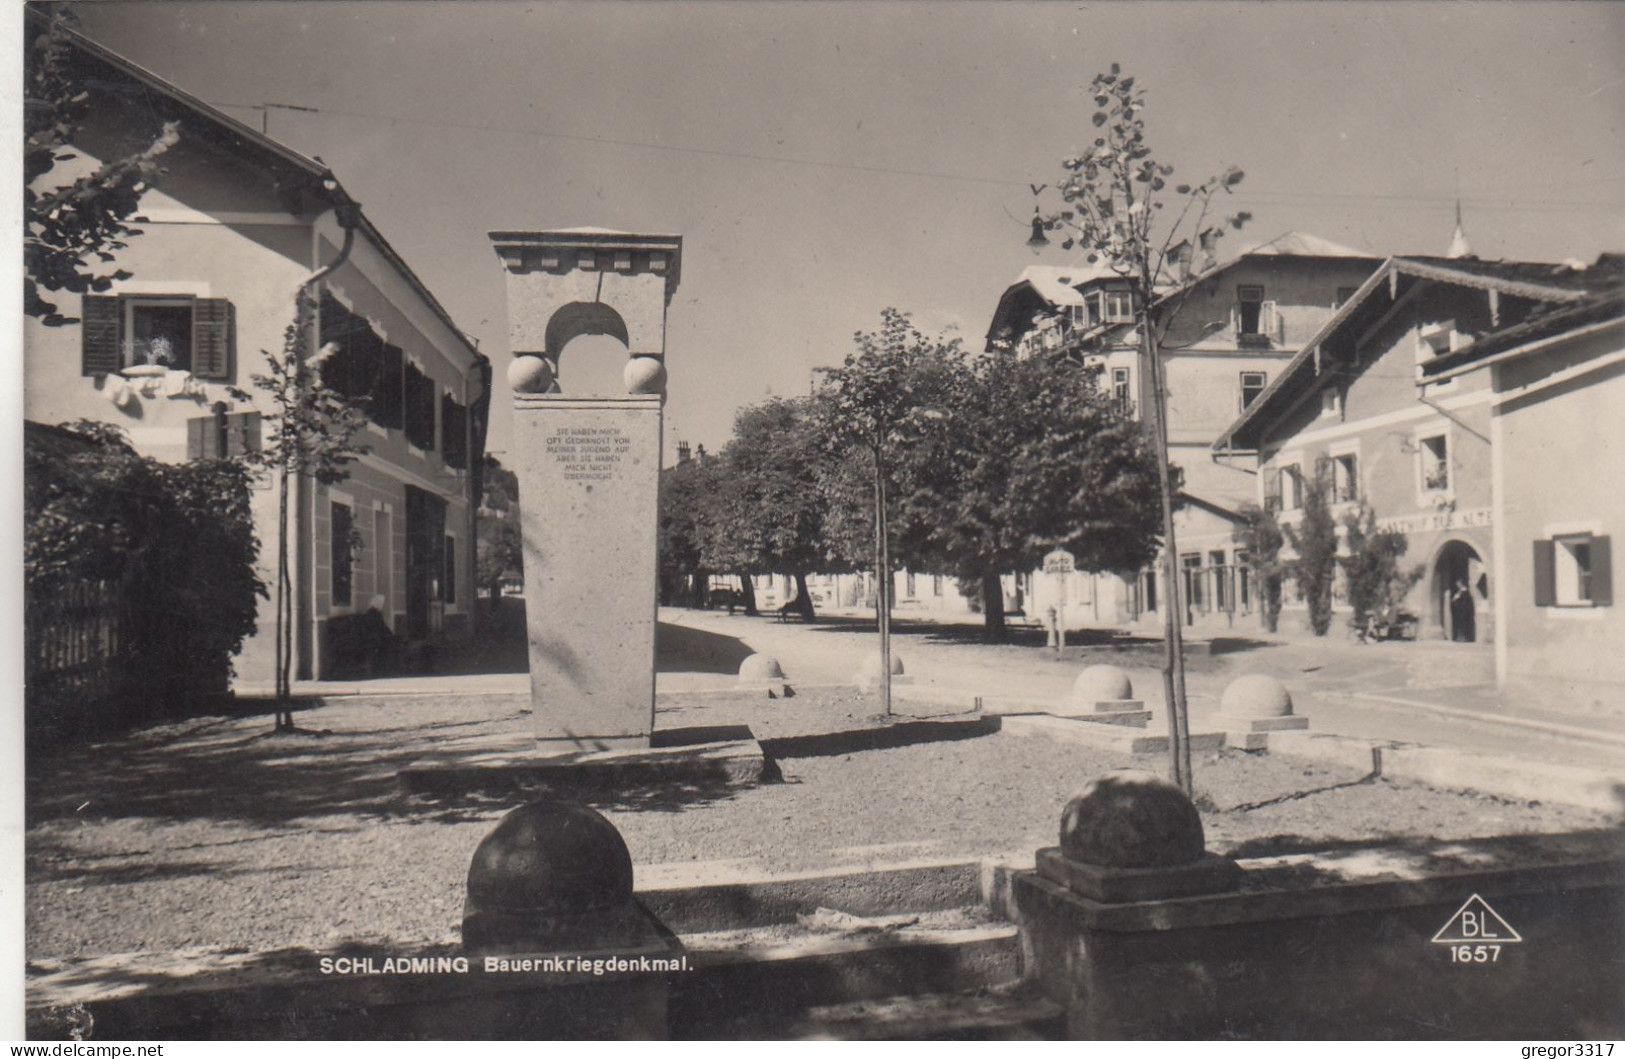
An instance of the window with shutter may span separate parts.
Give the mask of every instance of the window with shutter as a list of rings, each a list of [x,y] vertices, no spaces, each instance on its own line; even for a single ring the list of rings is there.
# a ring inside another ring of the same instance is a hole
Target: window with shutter
[[[333,502],[331,506],[330,549],[332,580],[332,605],[336,607],[349,607],[352,603],[353,579],[354,539],[353,511],[347,504]]]
[[[444,568],[442,581],[443,593],[443,602],[449,605],[455,605],[457,601],[457,579],[456,538],[447,534],[445,538],[444,557]]]
[[[116,373],[123,367],[121,326],[122,316],[118,298],[113,296],[85,295],[82,300],[81,314],[82,350],[82,375],[102,375]]]
[[[374,367],[374,376],[370,388],[372,398],[370,409],[374,421],[385,428],[402,429],[404,422],[403,378],[404,356],[400,348],[386,343],[380,347]]]
[[[1264,506],[1266,511],[1280,511],[1282,507],[1282,471],[1278,468],[1271,468],[1266,470],[1264,480]]]
[[[441,422],[443,458],[447,466],[458,469],[467,469],[467,409],[448,392],[443,395],[441,405]]]
[[[433,451],[436,446],[436,387],[433,380],[418,369],[416,365],[408,363],[405,370],[405,433],[410,444],[423,451]]]
[[[234,356],[234,330],[233,309],[229,300],[218,298],[200,298],[195,301],[192,311],[192,373],[201,379],[230,380]]]

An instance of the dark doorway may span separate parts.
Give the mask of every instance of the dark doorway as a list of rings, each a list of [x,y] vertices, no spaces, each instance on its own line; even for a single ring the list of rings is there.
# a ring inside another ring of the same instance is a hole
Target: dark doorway
[[[443,500],[423,490],[406,486],[406,579],[405,588],[406,620],[405,637],[411,640],[423,640],[439,632],[442,622],[444,605],[441,594],[441,579],[444,569],[446,505]]]
[[[1432,583],[1435,617],[1445,639],[1460,642],[1476,642],[1478,618],[1481,600],[1487,598],[1487,577],[1480,554],[1470,545],[1461,541],[1451,541],[1442,548],[1435,562]]]

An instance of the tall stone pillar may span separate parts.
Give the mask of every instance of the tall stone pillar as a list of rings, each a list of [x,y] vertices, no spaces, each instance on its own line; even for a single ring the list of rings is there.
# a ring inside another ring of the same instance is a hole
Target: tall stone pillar
[[[570,751],[647,748],[653,727],[659,483],[665,379],[665,315],[678,281],[682,237],[576,229],[490,234],[506,269],[513,362],[508,375],[515,392],[513,466],[520,489],[532,703],[539,749]],[[610,334],[626,343],[625,393],[569,395],[558,388],[558,358],[569,341],[582,334]]]

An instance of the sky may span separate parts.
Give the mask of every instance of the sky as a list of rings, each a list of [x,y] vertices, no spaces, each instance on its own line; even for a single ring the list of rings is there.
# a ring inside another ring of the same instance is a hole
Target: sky
[[[1025,246],[1035,184],[1055,184],[1063,157],[1093,140],[1087,82],[1116,61],[1148,91],[1149,140],[1159,160],[1193,183],[1234,163],[1248,173],[1232,204],[1256,216],[1231,251],[1296,228],[1378,254],[1445,252],[1459,194],[1468,238],[1479,257],[1559,261],[1625,247],[1625,5],[1601,3],[1107,3],[479,2],[129,0],[76,5],[83,32],[191,92],[303,153],[321,157],[497,368],[490,448],[511,464],[505,284],[487,232],[589,226],[684,235],[682,277],[668,316],[667,461],[678,439],[720,448],[741,405],[808,392],[811,368],[839,363],[888,306],[909,312],[924,331],[959,334],[979,349],[1000,294],[1026,265],[1072,263],[1058,246],[1036,255]],[[560,381],[568,391],[617,390],[624,352],[612,338],[579,338],[564,351]],[[266,102],[316,110],[253,110]]]

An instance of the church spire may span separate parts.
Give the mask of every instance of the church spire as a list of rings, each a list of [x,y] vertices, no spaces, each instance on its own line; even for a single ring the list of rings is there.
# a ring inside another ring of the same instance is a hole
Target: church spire
[[[1459,185],[1459,170],[1457,176],[1457,190],[1455,220],[1455,227],[1449,248],[1445,256],[1451,259],[1466,258],[1474,256],[1464,232]]]

